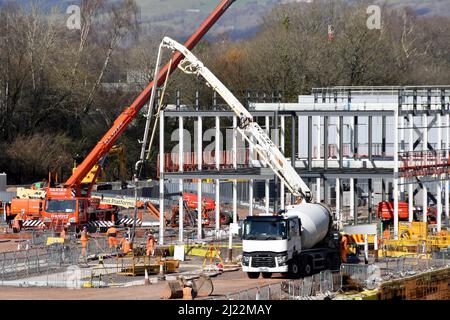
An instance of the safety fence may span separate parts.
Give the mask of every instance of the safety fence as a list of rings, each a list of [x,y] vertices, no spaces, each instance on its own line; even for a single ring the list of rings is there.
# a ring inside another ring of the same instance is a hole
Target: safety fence
[[[0,253],[0,286],[35,286],[76,288],[85,287],[92,287],[121,286],[134,281],[136,276],[144,276],[146,269],[149,275],[160,273],[161,261],[144,255],[125,254],[118,252],[93,254],[88,251],[84,252],[81,248],[65,245],[55,244],[44,248],[24,250],[4,253]],[[174,260],[168,260],[163,263],[162,267],[165,272],[175,272],[178,267],[178,262]]]
[[[450,267],[449,251],[444,251],[440,252],[433,252],[433,259],[427,259],[425,255],[424,257],[414,255],[410,257],[406,256],[400,257],[392,257],[394,258],[387,257],[380,260],[379,264],[381,271],[381,275],[384,277],[397,277],[402,276],[406,274],[410,274],[424,271],[432,269]]]
[[[49,247],[0,253],[0,281],[19,279],[41,274],[45,273],[49,274],[57,271],[69,265],[77,264],[80,256],[80,251],[66,246],[49,246]]]
[[[409,276],[432,270],[443,269],[450,267],[450,261],[445,254],[436,255],[434,259],[427,259],[404,257],[399,258],[397,257],[381,259],[377,264],[357,265],[359,264],[342,264],[339,272],[333,272],[326,270],[312,276],[297,280],[284,281],[277,283],[264,285],[221,296],[217,296],[209,297],[208,300],[293,300],[324,299],[329,294],[352,289],[358,290],[363,288],[372,289],[376,287],[383,281],[394,279],[399,279]]]
[[[282,281],[280,282],[264,285],[221,296],[213,296],[208,298],[207,300],[296,300],[305,299],[320,294],[325,295],[340,288],[341,280],[340,274],[326,270],[312,276],[297,280]]]
[[[288,293],[283,288],[283,282],[278,282],[280,283],[269,284],[252,288],[229,294],[221,296],[212,296],[203,300],[288,300]]]

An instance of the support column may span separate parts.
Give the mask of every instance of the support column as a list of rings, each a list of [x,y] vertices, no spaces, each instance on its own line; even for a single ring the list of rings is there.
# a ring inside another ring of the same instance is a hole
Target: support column
[[[358,207],[359,201],[357,185],[357,179],[354,179],[353,182],[354,188],[353,186],[353,191],[354,211],[353,215],[354,219],[354,224],[357,225],[358,223]]]
[[[160,111],[160,118],[159,122],[160,126],[159,138],[160,136],[159,145],[159,155],[160,153],[159,162],[159,209],[160,216],[159,219],[159,244],[162,245],[164,244],[164,224],[165,220],[164,211],[164,164],[165,166],[164,159],[164,142],[165,144],[164,137],[164,126],[165,124],[164,111]]]
[[[442,182],[440,181],[436,183],[437,205],[437,215],[436,219],[437,225],[437,231],[439,232],[441,231],[442,223]],[[442,118],[440,113],[436,114],[437,119],[437,123],[438,135],[437,139],[438,145],[436,152],[437,152],[437,163],[440,165],[442,162]],[[441,174],[439,176],[442,180],[443,176],[442,174]]]
[[[298,154],[299,159],[300,157],[300,153],[302,148],[302,144],[304,143],[301,138],[301,126],[302,128],[301,117],[299,116],[297,116],[296,119],[298,122],[297,127],[297,134],[298,138],[297,142],[298,146],[297,145]]]
[[[321,118],[320,116],[316,116],[316,126],[317,124],[316,131],[316,139],[317,151],[316,158],[317,160],[321,160],[321,144],[322,146],[321,139]],[[316,178],[316,196],[317,202],[321,202],[321,180],[320,178]]]
[[[382,156],[383,158],[386,157],[386,116],[382,116],[382,150]]]
[[[350,206],[350,219],[355,219],[355,214],[354,216],[355,210],[355,206],[354,189],[354,178],[350,178],[349,180],[350,186],[350,200],[349,198]]]
[[[408,186],[408,221],[411,222],[413,221],[414,215],[414,188],[412,183],[409,183]]]
[[[400,151],[403,157],[405,150],[405,134],[406,122],[406,117],[402,116],[399,119],[398,125],[400,126],[401,124],[401,131],[399,128],[400,138]],[[405,179],[402,177],[399,178],[400,184],[399,189],[401,201],[405,201],[405,187],[404,183]]]
[[[329,118],[330,117],[326,116],[324,118],[324,130],[323,128],[324,136],[324,169],[325,171],[328,170],[329,150],[328,132],[329,122]],[[325,201],[327,201],[326,196],[325,197]],[[324,192],[326,195],[326,190]]]
[[[233,115],[233,167],[236,171],[237,167],[237,117]],[[233,181],[233,206],[232,204],[233,210],[233,225],[237,225],[237,181],[235,178]],[[233,238],[232,229],[230,225],[229,234],[228,261],[231,262],[233,254],[231,253],[233,252],[232,248],[233,248],[232,244]]]
[[[409,138],[408,147],[409,152],[408,155],[408,161],[412,164],[413,159],[414,147],[414,117],[412,113],[411,112],[408,116],[409,122],[409,133],[408,140]],[[408,221],[411,222],[413,221],[414,213],[414,201],[413,184],[411,183],[409,184],[408,185]]]
[[[221,140],[220,121],[220,117],[216,116],[215,119],[215,127],[216,131],[215,136],[215,165],[218,172],[220,171],[221,151],[222,151],[221,146]],[[216,236],[218,236],[220,229],[220,180],[215,178],[215,204],[216,202],[215,211],[215,224]]]
[[[321,122],[321,118],[320,116],[316,116],[316,126],[317,124],[316,131],[316,140],[317,150],[316,159],[319,160],[321,159]],[[300,141],[300,136],[299,139]],[[299,151],[300,153],[300,150]]]
[[[368,223],[370,224],[372,223],[373,213],[373,181],[372,179],[368,179]]]
[[[252,216],[253,216],[253,211],[254,197],[253,193],[254,181],[252,178],[249,182],[249,215]],[[249,144],[249,156],[250,166],[253,167],[253,160],[256,160],[254,156],[254,150],[253,145],[254,139],[252,135],[249,139],[253,142]]]
[[[280,148],[283,155],[285,155],[285,117],[281,115],[280,120],[280,125],[281,129],[280,136]],[[283,182],[284,181],[281,181],[280,190],[280,209],[283,210],[285,209],[285,186]]]
[[[254,199],[253,190],[254,183],[253,185],[253,180],[250,180],[249,189],[249,215],[252,216],[253,216],[253,197]]]
[[[265,210],[266,214],[269,214],[270,208],[270,181],[271,180],[267,179],[265,181]],[[270,138],[270,119],[267,115],[265,118],[266,135],[267,134]]]
[[[445,209],[446,227],[450,227],[449,215],[450,207],[450,198],[449,187],[448,174],[446,175],[445,188]],[[445,151],[446,159],[448,162],[449,158],[450,134],[450,115],[446,113],[445,118],[445,129],[446,133],[445,142]]]
[[[374,117],[370,116],[368,118],[368,155],[369,161],[372,161],[373,159],[373,118]]]
[[[341,225],[342,220],[341,213],[341,193],[340,178],[336,178],[336,187],[335,185],[336,199],[336,220],[338,221],[338,225]]]
[[[398,183],[399,167],[399,108],[395,108],[394,119],[394,170],[393,187],[394,209],[394,239],[397,240],[398,238],[399,216],[398,208],[399,204],[399,187]]]
[[[313,157],[312,152],[313,154],[313,142],[312,138],[313,126],[312,116],[308,116],[308,170],[311,171],[312,171],[312,167]]]
[[[428,155],[427,157],[428,149],[428,117],[426,112],[424,112],[422,118],[422,132],[423,146],[422,150],[424,154],[423,157],[424,157],[423,161],[427,164]],[[423,215],[422,220],[423,222],[427,222],[428,200],[428,192],[427,187],[425,183],[423,183]]]
[[[358,118],[356,115],[354,118],[354,125],[353,129],[354,137],[354,151],[353,149],[354,157],[355,159],[359,159],[359,146],[358,139],[359,141],[358,134]]]
[[[295,118],[296,120],[295,113],[294,113],[291,118],[291,164],[294,169],[295,167],[296,151],[295,144],[296,136],[295,138],[296,124]],[[291,194],[291,204],[295,203],[295,199],[293,194]],[[311,141],[309,137],[310,129],[308,129],[308,138],[309,142]],[[308,167],[309,165],[310,167],[311,163],[308,159]],[[312,128],[309,125],[308,128]]]
[[[321,180],[320,178],[316,178],[316,200],[317,202],[321,202]]]
[[[339,116],[339,138],[338,136],[339,142],[339,168],[341,169],[343,168],[343,164],[344,154],[343,155],[344,149],[343,145],[344,133],[344,123],[343,116]]]
[[[198,197],[197,212],[197,239],[200,240],[202,239],[202,223],[203,219],[202,212],[202,180],[198,178],[197,187]],[[203,131],[202,127],[202,117],[198,117],[197,138],[197,155],[198,169],[200,173],[202,171],[203,153],[203,149],[202,140],[203,136],[202,131]]]
[[[253,193],[254,184],[254,180],[252,178],[249,182],[249,215],[252,216],[253,216],[254,194]],[[251,163],[253,163],[254,157],[254,155],[253,144],[249,144],[249,158]],[[254,141],[254,139],[252,135],[250,138],[253,143]]]
[[[184,190],[183,185],[184,180],[179,178],[179,193],[180,191],[179,202],[179,243],[182,244],[184,239],[184,209],[183,194]],[[183,117],[179,117],[179,172],[183,172],[184,166],[184,121]]]

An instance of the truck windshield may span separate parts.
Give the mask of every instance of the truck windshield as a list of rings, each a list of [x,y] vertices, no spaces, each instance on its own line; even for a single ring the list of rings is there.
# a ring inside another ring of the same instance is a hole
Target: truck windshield
[[[256,221],[245,221],[243,239],[246,240],[279,240],[286,239],[287,235],[286,226],[286,221]]]
[[[72,213],[76,212],[76,200],[56,200],[48,199],[46,203],[45,212],[52,213]]]

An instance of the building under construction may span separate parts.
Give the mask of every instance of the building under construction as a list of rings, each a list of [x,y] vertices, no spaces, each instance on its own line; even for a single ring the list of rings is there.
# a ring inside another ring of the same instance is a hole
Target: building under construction
[[[324,203],[333,208],[340,223],[354,224],[373,223],[377,218],[378,203],[385,201],[393,201],[393,236],[398,239],[398,202],[408,202],[406,221],[434,221],[433,225],[438,232],[449,223],[448,159],[450,87],[337,87],[314,89],[311,96],[300,96],[298,103],[264,102],[254,103],[249,96],[249,107],[252,114],[287,156],[292,165],[315,193],[315,201]],[[160,139],[166,140],[164,123],[173,119],[178,120],[178,153],[171,153],[164,149],[164,144],[160,142],[160,153],[165,156],[160,159],[159,174],[172,182],[179,180],[181,192],[185,182],[195,180],[215,180],[216,199],[220,199],[220,181],[235,181],[233,187],[234,203],[238,202],[238,184],[235,178],[239,177],[239,201],[248,203],[250,216],[255,201],[254,182],[265,184],[264,196],[265,210],[269,214],[275,206],[282,210],[290,197],[283,184],[274,187],[274,174],[266,169],[250,145],[232,131],[237,129],[238,118],[231,112],[218,110],[217,105],[207,106],[204,111],[197,106],[187,106],[180,103],[161,113]],[[216,144],[212,151],[204,151],[203,141],[211,141],[212,135]],[[207,140],[202,123],[208,118],[214,119],[215,127],[208,126]],[[189,122],[195,122],[195,132],[186,133],[185,127],[193,127]],[[234,123],[232,128],[220,126],[224,123]],[[433,217],[418,212],[429,212],[433,208]],[[227,142],[226,151],[217,152],[213,150],[224,150],[223,140]],[[273,96],[266,94],[264,99],[273,100]],[[192,136],[196,150],[192,151]],[[243,194],[242,190],[248,190],[248,195]],[[286,151],[287,139],[290,147]],[[197,191],[202,195],[200,186]]]
[[[158,298],[210,298],[215,287],[223,299],[247,298],[258,300],[265,291],[265,299],[428,299],[448,299],[449,212],[450,86],[400,87],[338,87],[313,89],[311,95],[299,97],[296,103],[283,102],[282,94],[250,92],[239,100],[191,51],[233,1],[223,1],[193,36],[183,45],[166,36],[160,44],[154,79],[129,108],[118,117],[111,128],[73,172],[67,181],[61,182],[51,174],[46,182],[32,184],[31,188],[13,188],[12,194],[2,193],[3,233],[0,237],[9,247],[1,253],[0,285],[7,287],[36,286],[94,289],[153,285]],[[106,158],[120,135],[134,119],[142,114],[147,119],[140,157],[136,163],[133,181],[120,184],[125,190],[102,191],[97,179]],[[175,102],[164,101],[169,77],[178,68],[201,79],[213,90],[213,102],[201,106],[198,91],[193,105],[185,104],[179,92]],[[157,164],[158,182],[139,181],[154,144],[159,148]],[[170,50],[175,53],[163,68],[164,50]],[[144,184],[157,191],[146,197],[140,190]],[[168,151],[168,141],[177,143]]]

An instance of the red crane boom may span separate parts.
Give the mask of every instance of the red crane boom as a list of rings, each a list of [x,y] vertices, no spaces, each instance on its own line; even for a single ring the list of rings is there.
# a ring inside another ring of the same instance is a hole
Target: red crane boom
[[[111,149],[119,136],[123,132],[136,116],[140,110],[150,98],[155,79],[147,87],[138,97],[129,108],[126,109],[115,121],[113,125],[110,129],[92,150],[82,163],[80,164],[72,175],[65,183],[65,187],[77,189],[77,193],[83,179],[89,172]],[[193,49],[195,46],[225,12],[232,4],[236,0],[222,0],[218,7],[214,11],[184,45],[190,50]],[[166,78],[170,63],[168,63],[160,72],[157,79],[157,86],[161,86]],[[170,74],[174,71],[183,58],[182,53],[176,52],[172,59],[173,63],[170,69]]]

